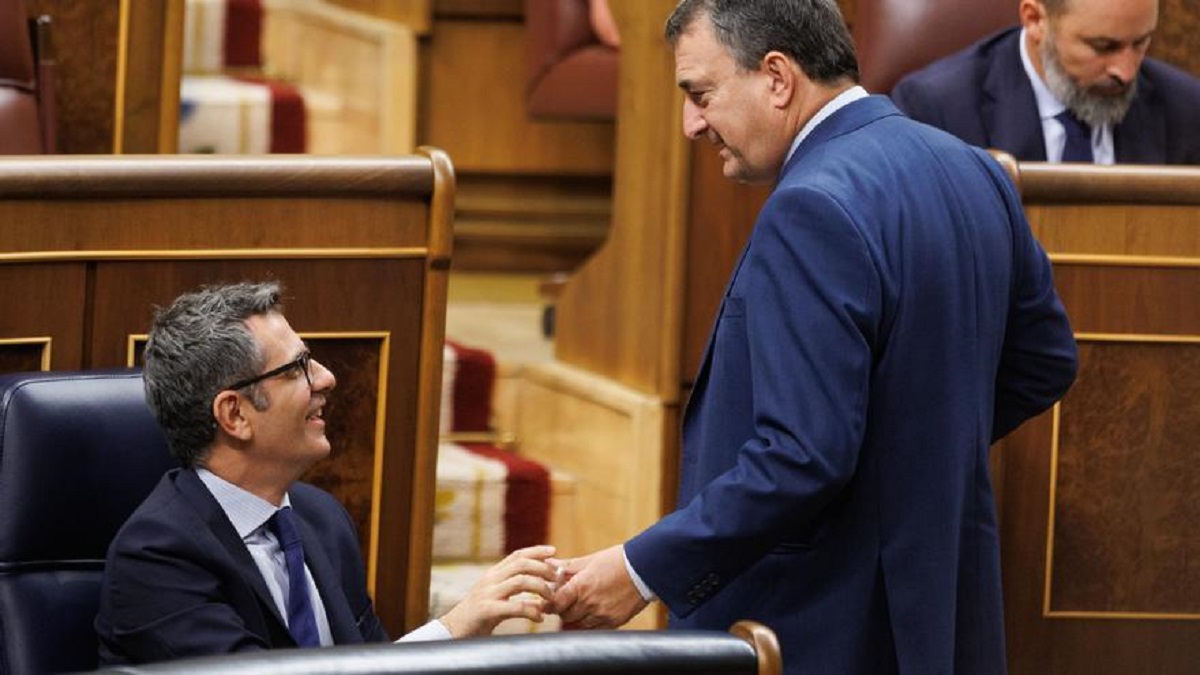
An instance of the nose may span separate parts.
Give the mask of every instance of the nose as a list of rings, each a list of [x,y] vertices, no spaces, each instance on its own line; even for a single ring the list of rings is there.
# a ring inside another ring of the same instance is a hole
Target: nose
[[[1143,54],[1138,48],[1130,47],[1120,51],[1109,60],[1107,71],[1109,76],[1126,84],[1133,82],[1143,58]]]
[[[683,107],[683,131],[686,137],[692,140],[700,138],[704,133],[708,126],[700,112],[699,107],[689,100],[685,100]]]
[[[336,378],[331,370],[315,359],[310,360],[312,391],[326,391],[331,390],[336,387]]]

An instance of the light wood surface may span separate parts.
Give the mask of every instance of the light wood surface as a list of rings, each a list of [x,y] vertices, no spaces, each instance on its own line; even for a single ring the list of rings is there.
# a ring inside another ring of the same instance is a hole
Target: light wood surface
[[[262,39],[265,74],[295,85],[304,94],[308,126],[309,154],[408,154],[415,148],[419,66],[415,27],[334,6],[325,0],[291,0],[271,4]],[[388,7],[400,8],[408,3],[389,3]]]
[[[569,281],[560,298],[558,310],[557,358],[658,397],[668,404],[678,404],[685,237],[688,187],[686,179],[690,148],[678,125],[682,99],[675,85],[672,55],[662,44],[661,28],[674,3],[666,0],[641,3],[615,3],[613,9],[622,37],[618,115],[638,123],[620,125],[615,172],[613,227],[607,242]]]

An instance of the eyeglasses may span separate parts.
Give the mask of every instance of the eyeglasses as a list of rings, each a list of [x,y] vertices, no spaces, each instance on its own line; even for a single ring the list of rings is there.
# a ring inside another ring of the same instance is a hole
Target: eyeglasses
[[[301,370],[310,389],[313,387],[310,373],[311,353],[305,350],[294,360],[262,374],[236,382],[225,388],[229,390],[238,390],[259,382],[285,373],[295,369]]]

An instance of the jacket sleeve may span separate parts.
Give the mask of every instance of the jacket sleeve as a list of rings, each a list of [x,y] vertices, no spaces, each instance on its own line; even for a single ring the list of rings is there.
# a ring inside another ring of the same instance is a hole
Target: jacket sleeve
[[[1008,434],[1026,420],[1047,409],[1063,396],[1075,379],[1077,364],[1077,347],[1065,310],[1056,291],[1050,261],[1031,231],[1018,196],[1005,175],[994,175],[1003,170],[996,167],[992,173],[1002,188],[1012,224],[1013,242],[1013,279],[1004,342],[997,372],[992,432],[993,442]]]
[[[747,350],[753,401],[753,433],[737,451],[732,468],[707,483],[689,503],[625,544],[632,567],[677,616],[686,616],[789,535],[807,527],[854,475],[865,430],[873,343],[882,303],[879,276],[864,240],[841,205],[823,192],[801,188],[777,189],[762,212],[727,303],[744,308],[744,315],[719,319],[713,353]]]

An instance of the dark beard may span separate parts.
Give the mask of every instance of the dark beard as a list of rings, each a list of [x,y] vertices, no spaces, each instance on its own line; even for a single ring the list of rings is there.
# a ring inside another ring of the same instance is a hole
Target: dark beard
[[[1047,87],[1078,119],[1093,128],[1106,124],[1117,125],[1123,120],[1136,94],[1137,84],[1136,78],[1118,95],[1108,95],[1095,93],[1080,85],[1064,70],[1058,57],[1055,43],[1052,36],[1052,30],[1047,30],[1046,36],[1039,48]]]

